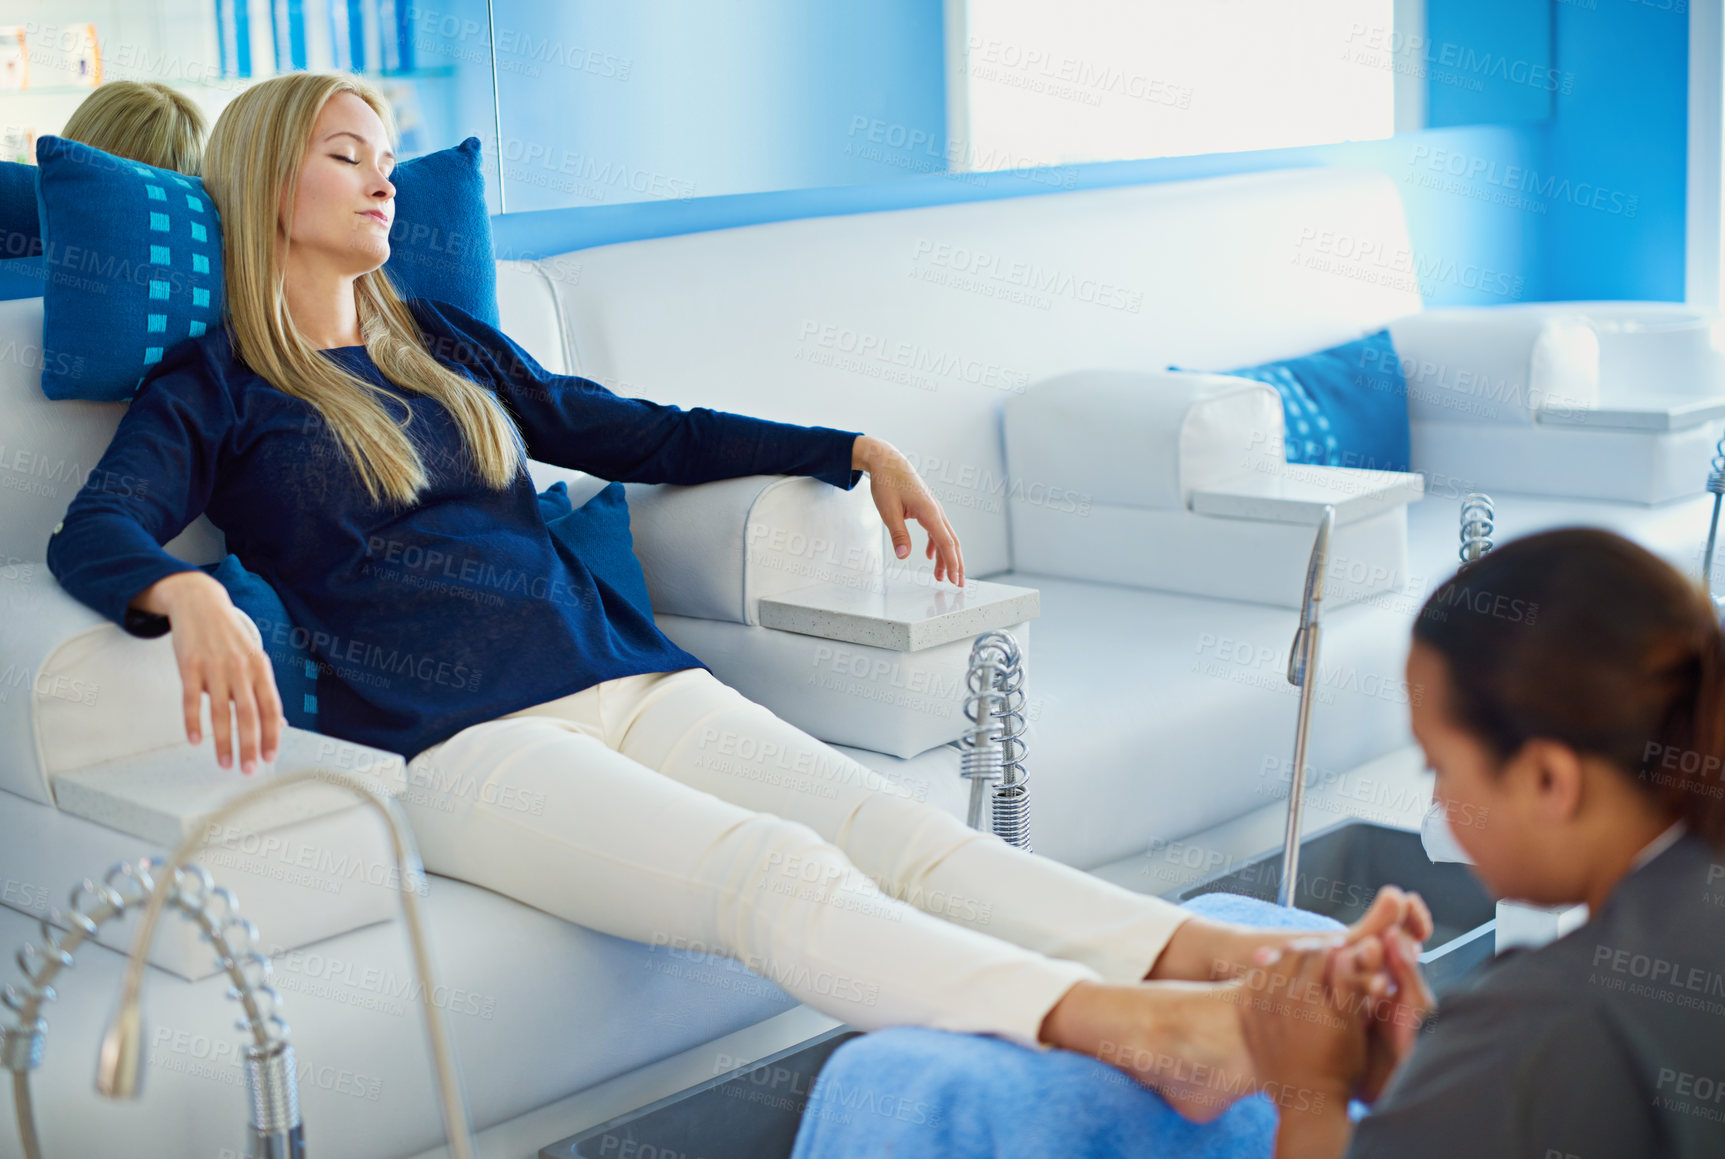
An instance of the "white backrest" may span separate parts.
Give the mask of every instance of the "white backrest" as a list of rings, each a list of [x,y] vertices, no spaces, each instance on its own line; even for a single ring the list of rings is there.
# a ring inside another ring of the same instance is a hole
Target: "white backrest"
[[[940,500],[962,543],[967,572],[979,577],[1011,567],[1006,497],[1038,481],[1006,477],[1000,419],[1003,399],[1038,379],[1081,368],[1217,369],[1312,351],[1357,336],[1421,307],[1400,196],[1392,178],[1373,171],[1312,168],[778,222],[594,247],[537,261],[558,301],[571,370],[622,394],[875,434],[903,450]],[[914,562],[926,568],[923,533],[913,525]],[[506,310],[502,328],[510,334],[518,315]]]
[[[0,301],[0,568],[44,560],[50,535],[107,448],[127,404],[116,402],[51,401],[43,394],[39,381],[44,363],[42,297]],[[224,536],[201,516],[166,546],[169,551],[193,563],[213,562],[224,555]],[[110,485],[125,488],[131,481],[116,479]],[[60,357],[51,349],[46,357]]]
[[[1372,171],[1314,168],[780,222],[596,247],[539,261],[498,262],[500,327],[553,372],[584,374],[625,395],[877,434],[903,450],[940,499],[961,540],[968,574],[980,576],[1010,568],[1006,497],[1038,481],[1006,478],[999,419],[1004,397],[1043,377],[1088,367],[1214,369],[1318,349],[1420,308],[1408,243],[1400,198],[1393,179]],[[48,537],[107,446],[125,403],[52,402],[41,394],[42,299],[0,301],[0,563],[42,560]],[[167,548],[194,563],[212,562],[225,551],[221,534],[202,516]]]
[[[535,262],[499,260],[497,264],[497,293],[500,329],[526,350],[548,371],[562,374],[571,373],[570,362],[565,350],[565,334],[556,296],[552,290],[548,272]]]

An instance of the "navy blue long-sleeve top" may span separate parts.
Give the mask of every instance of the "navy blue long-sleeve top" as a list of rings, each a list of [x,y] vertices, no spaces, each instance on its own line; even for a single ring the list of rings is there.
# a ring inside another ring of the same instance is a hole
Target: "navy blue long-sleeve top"
[[[430,482],[412,507],[372,502],[346,455],[311,404],[275,388],[234,356],[224,326],[178,344],[146,374],[103,456],[47,544],[47,567],[69,593],[138,637],[156,637],[170,630],[169,618],[127,607],[138,594],[167,575],[199,569],[162,548],[203,512],[224,533],[229,551],[274,587],[316,660],[320,732],[412,757],[469,726],[618,677],[708,665],[669,641],[653,621],[548,532],[526,464],[505,491],[485,487],[448,411],[434,399],[397,388],[381,375],[362,345],[323,351],[375,384],[420,451]],[[513,340],[451,304],[416,298],[408,302],[434,358],[496,394],[519,428],[528,457],[610,480],[687,485],[754,474],[805,474],[849,491],[863,473],[851,467],[854,432],[620,397],[588,378],[547,372]]]

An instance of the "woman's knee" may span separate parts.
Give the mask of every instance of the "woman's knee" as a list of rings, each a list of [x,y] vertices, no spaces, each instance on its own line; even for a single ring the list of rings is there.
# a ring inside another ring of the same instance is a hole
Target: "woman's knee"
[[[740,826],[736,836],[745,845],[741,860],[747,865],[758,889],[810,899],[841,892],[875,893],[879,887],[852,863],[843,850],[825,839],[809,825],[769,813],[756,813]]]

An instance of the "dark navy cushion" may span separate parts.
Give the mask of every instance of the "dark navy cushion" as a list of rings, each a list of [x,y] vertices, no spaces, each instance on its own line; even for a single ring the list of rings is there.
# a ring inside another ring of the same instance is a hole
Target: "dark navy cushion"
[[[1411,452],[1406,382],[1388,328],[1356,340],[1307,355],[1218,373],[1254,379],[1275,386],[1282,398],[1286,427],[1285,458],[1291,462],[1381,470],[1409,471]]]
[[[117,401],[130,399],[148,367],[160,361],[168,348],[221,323],[223,277],[222,250],[216,211],[200,179],[126,159],[52,135],[38,139],[39,180],[36,187],[47,275],[44,291],[44,367],[40,384],[48,398]]]
[[[44,259],[38,255],[34,257],[0,260],[0,300],[11,300],[43,296],[46,272]]]
[[[634,552],[624,485],[614,480],[578,508],[573,508],[564,482],[560,480],[539,494],[541,512],[555,541],[560,543],[598,577],[618,591],[651,621],[653,614],[643,570]]]
[[[400,163],[390,175],[396,190],[396,214],[390,233],[391,256],[384,268],[403,298],[423,297],[451,303],[494,327],[501,326],[496,295],[496,268],[479,138],[471,136],[457,146]]]
[[[265,651],[270,657],[278,693],[283,703],[283,714],[291,726],[317,732],[317,706],[316,693],[318,668],[305,633],[296,631],[278,594],[266,580],[245,568],[236,555],[230,553],[216,564],[199,565],[223,585],[233,603],[250,617],[260,630]]]
[[[51,135],[38,139],[37,207],[44,247],[44,347],[58,358],[46,358],[41,387],[50,399],[130,400],[145,373],[172,346],[222,323],[225,302],[219,217],[200,179],[149,166]],[[392,178],[398,192],[387,272],[404,297],[430,297],[452,303],[496,325],[495,267],[476,136],[456,147],[401,163]],[[27,259],[0,270],[0,285],[19,284],[32,274]]]
[[[36,193],[36,167],[16,162],[0,162],[0,261],[27,258],[40,254],[42,249]]]

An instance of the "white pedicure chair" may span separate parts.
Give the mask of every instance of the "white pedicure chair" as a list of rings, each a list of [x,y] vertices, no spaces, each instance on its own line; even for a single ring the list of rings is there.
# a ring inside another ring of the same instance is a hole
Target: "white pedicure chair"
[[[1458,500],[1479,489],[1497,499],[1498,539],[1575,520],[1612,526],[1692,571],[1707,530],[1707,462],[1722,426],[1704,324],[1677,307],[1588,303],[1422,311],[1397,183],[1372,171],[1304,169],[779,222],[618,244],[498,266],[502,328],[551,370],[594,378],[619,394],[869,432],[899,447],[935,491],[962,543],[967,578],[1036,590],[1037,617],[1003,624],[1025,647],[1035,850],[1159,894],[1182,884],[1125,869],[1172,842],[1202,843],[1277,804],[1296,702],[1283,675],[1317,510],[1337,508],[1311,766],[1335,774],[1404,753],[1409,745],[1403,663],[1412,615],[1454,565]],[[49,535],[113,432],[122,405],[46,401],[28,358],[0,362],[0,943],[9,958],[77,883],[121,860],[160,854],[242,778],[184,740],[171,639],[136,640],[64,594],[41,561]],[[921,528],[909,561],[892,560],[865,481],[848,493],[802,478],[754,477],[683,488],[629,484],[632,527],[661,629],[752,699],[963,818],[956,738],[967,638],[910,650],[818,635],[819,615],[790,630],[763,625],[762,601],[821,606],[816,587],[868,591],[921,582],[933,613],[964,609],[955,587],[931,584]],[[432,877],[422,900],[481,1154],[518,1156],[836,1025],[738,966],[586,930],[464,882]],[[335,797],[271,805],[199,861],[233,891],[271,950],[301,1069],[300,1100],[312,1153],[369,1159],[430,1153],[443,1136],[381,829],[356,806]],[[164,924],[144,988],[150,1029],[142,1100],[109,1104],[92,1091],[96,1048],[117,992],[130,922],[83,949],[50,1008],[44,1061],[31,1077],[47,1155],[139,1154],[216,1159],[239,1145],[246,1113],[231,1006],[206,946]],[[1222,368],[1310,352],[1388,326],[1409,372],[1416,475],[1280,464],[1281,408],[1269,386],[1166,371],[1169,365]],[[276,769],[330,766],[377,773],[396,793],[414,790],[398,758],[302,732],[288,737]],[[41,299],[0,302],[0,350],[40,346]],[[202,517],[167,547],[193,563],[221,558],[222,534]],[[603,482],[534,463],[540,486],[565,477],[578,504]],[[0,1158],[18,1154],[11,1123],[0,1129]],[[1659,364],[1657,390],[1636,375]]]

